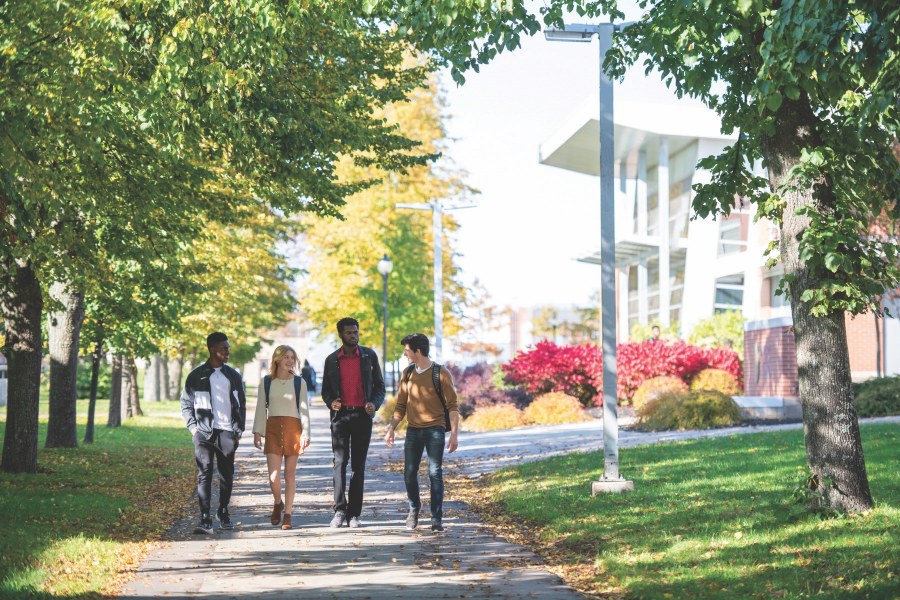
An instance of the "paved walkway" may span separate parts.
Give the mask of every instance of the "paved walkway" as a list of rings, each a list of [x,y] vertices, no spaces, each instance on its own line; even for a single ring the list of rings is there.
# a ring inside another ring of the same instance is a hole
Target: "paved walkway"
[[[283,531],[268,524],[272,500],[266,480],[264,455],[253,447],[249,436],[238,452],[238,470],[231,511],[237,529],[208,536],[183,536],[153,553],[121,595],[132,598],[184,598],[200,596],[216,599],[345,598],[465,598],[469,600],[504,598],[576,599],[581,597],[540,566],[540,560],[526,550],[489,535],[463,503],[445,502],[444,534],[432,534],[425,514],[419,529],[411,533],[404,528],[406,510],[402,474],[388,468],[402,460],[402,441],[390,451],[379,438],[373,439],[368,460],[363,526],[357,530],[329,528],[331,497],[331,453],[327,411],[317,397],[311,410],[313,445],[300,461],[293,531]],[[472,477],[507,465],[566,452],[595,450],[602,447],[602,424],[596,421],[563,426],[522,428],[510,431],[460,434],[460,451],[445,457],[445,464]],[[701,431],[649,433],[621,431],[619,445],[624,446],[784,429],[798,429],[798,424]],[[179,531],[189,531],[193,518],[180,524]],[[419,474],[426,498],[427,475]],[[900,417],[865,420],[900,422]]]

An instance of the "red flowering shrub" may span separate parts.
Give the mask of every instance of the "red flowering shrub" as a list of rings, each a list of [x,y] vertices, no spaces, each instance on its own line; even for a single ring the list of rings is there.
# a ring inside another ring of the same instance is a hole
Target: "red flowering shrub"
[[[619,344],[617,348],[617,395],[620,400],[631,399],[636,389],[647,379],[660,376],[674,376],[689,384],[700,371],[709,368],[720,369],[733,375],[738,381],[742,381],[742,368],[736,352],[725,348],[708,349],[692,345],[680,340],[673,342],[648,340],[641,342]]]
[[[592,403],[599,405],[602,401],[602,361],[600,348],[595,345],[559,346],[548,341],[542,341],[534,348],[518,355],[502,367],[507,381],[534,396],[556,391],[576,397],[586,406]],[[743,375],[740,360],[736,352],[725,348],[708,349],[692,345],[680,340],[670,342],[659,340],[641,341],[617,345],[617,396],[620,401],[630,401],[638,387],[647,379],[662,376],[671,376],[689,384],[698,373],[708,368],[720,369],[729,373],[740,383]]]
[[[559,346],[549,341],[541,341],[532,349],[519,354],[509,362],[502,366],[506,379],[509,383],[520,387],[528,393],[536,396],[553,392],[561,392],[576,398],[585,406],[590,405],[602,390],[602,371],[601,352],[598,346],[590,344]]]

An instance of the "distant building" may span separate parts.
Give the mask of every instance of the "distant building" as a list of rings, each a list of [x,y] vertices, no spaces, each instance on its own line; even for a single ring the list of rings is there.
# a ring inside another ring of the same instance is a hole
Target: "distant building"
[[[710,172],[695,168],[698,158],[718,154],[737,138],[721,134],[719,116],[695,101],[617,98],[615,117],[615,162],[617,327],[619,340],[625,342],[634,323],[677,324],[683,337],[699,322],[719,311],[740,310],[745,318],[745,373],[749,395],[796,396],[796,370],[789,303],[785,297],[774,295],[783,276],[783,267],[765,268],[764,249],[779,234],[776,228],[764,219],[753,223],[751,207],[738,205],[729,217],[691,220],[692,185],[710,181]],[[900,372],[900,307],[894,306],[893,317],[876,322],[872,314],[847,319],[852,374],[854,380]],[[540,163],[599,177],[599,127],[596,102],[575,114],[571,122],[540,148]],[[579,258],[582,262],[600,264],[600,251]]]

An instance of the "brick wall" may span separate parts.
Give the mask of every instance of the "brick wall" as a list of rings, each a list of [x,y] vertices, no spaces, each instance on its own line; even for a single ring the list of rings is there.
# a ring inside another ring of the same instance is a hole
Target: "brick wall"
[[[744,395],[751,396],[793,397],[798,396],[798,374],[796,362],[794,337],[789,324],[767,328],[744,331]]]

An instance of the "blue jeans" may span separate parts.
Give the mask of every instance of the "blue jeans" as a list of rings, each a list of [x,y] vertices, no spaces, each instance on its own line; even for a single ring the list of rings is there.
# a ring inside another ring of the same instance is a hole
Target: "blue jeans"
[[[444,486],[442,471],[442,464],[445,436],[445,431],[443,427],[438,426],[427,428],[408,428],[406,432],[404,451],[405,451],[405,466],[404,477],[409,507],[420,511],[421,503],[417,476],[423,451],[427,452],[430,484],[430,507],[433,521],[441,521]]]

